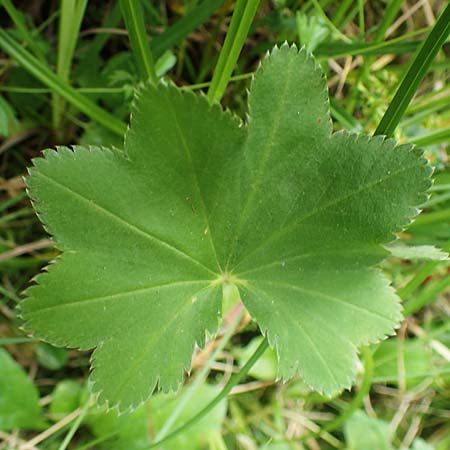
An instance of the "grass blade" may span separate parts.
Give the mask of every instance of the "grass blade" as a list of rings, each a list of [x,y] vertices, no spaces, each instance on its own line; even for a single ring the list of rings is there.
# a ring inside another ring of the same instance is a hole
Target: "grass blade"
[[[143,12],[141,6],[140,1],[132,0],[120,0],[120,5],[125,23],[128,33],[128,35],[140,77],[143,81],[148,79],[155,85],[158,81],[156,73],[152,54],[150,48],[148,39],[145,28]]]
[[[193,8],[182,18],[177,21],[158,36],[154,37],[150,45],[153,54],[155,58],[159,58],[165,51],[180,43],[187,35],[201,24],[205,22],[214,12],[224,4],[224,0],[205,0]]]
[[[440,130],[422,135],[411,139],[411,142],[418,146],[422,146],[435,145],[440,143],[449,142],[450,140],[450,127],[447,127]]]
[[[58,41],[57,62],[56,75],[64,82],[69,84],[69,75],[78,35],[86,6],[88,0],[79,0],[75,1],[69,0],[63,0],[61,3],[61,12],[59,20]],[[60,129],[60,125],[64,110],[64,102],[60,95],[53,93],[52,98],[52,111],[53,129],[59,133]]]
[[[445,292],[450,286],[450,275],[447,275],[432,285],[428,289],[424,289],[419,295],[408,300],[404,305],[404,313],[405,317],[413,314],[417,312],[425,306],[435,301],[441,293]]]
[[[223,95],[249,31],[252,22],[257,10],[259,4],[259,0],[238,0],[231,21],[229,29],[227,33],[211,83],[207,96],[210,103],[219,102]]]
[[[333,18],[333,23],[337,25],[339,27],[340,23],[345,16],[347,12],[348,9],[352,6],[353,2],[353,0],[344,0],[340,2],[338,8],[337,6],[336,12]]]
[[[5,30],[0,29],[0,48],[14,59],[25,69],[47,86],[89,117],[113,132],[121,136],[125,135],[126,129],[126,125],[121,121],[88,99],[66,83],[65,83],[52,71],[44,64],[39,61],[12,38],[8,34]]]
[[[29,31],[26,25],[23,20],[23,17],[15,7],[11,1],[12,0],[1,0],[1,3],[5,9],[11,19],[14,23],[21,36],[24,42],[32,51],[37,58],[42,61],[45,61],[45,57],[41,49],[36,43],[35,39]]]
[[[375,37],[373,41],[377,43],[382,42],[388,29],[394,21],[403,3],[403,0],[391,0],[388,4],[382,21],[376,31]]]
[[[450,3],[448,3],[423,43],[419,48],[396,93],[393,99],[376,130],[375,135],[384,135],[391,136],[407,108],[433,60],[446,40],[450,32]]]
[[[422,33],[427,30],[426,28],[424,29],[416,30],[408,34],[393,39],[378,43],[373,43],[357,42],[347,43],[339,42],[325,43],[318,46],[314,53],[317,57],[337,58],[349,56],[370,55],[399,54],[405,54],[416,50],[420,45],[420,41],[407,41],[407,39]]]
[[[162,444],[168,441],[196,423],[208,413],[228,395],[234,386],[235,386],[245,377],[256,362],[262,356],[269,346],[269,343],[265,337],[261,343],[243,367],[237,373],[233,374],[225,386],[217,396],[193,417],[172,432],[161,439],[150,444],[145,450],[147,450],[158,447]]]

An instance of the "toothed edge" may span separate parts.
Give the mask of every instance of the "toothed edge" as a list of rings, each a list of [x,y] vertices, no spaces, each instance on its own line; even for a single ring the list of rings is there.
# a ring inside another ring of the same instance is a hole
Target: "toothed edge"
[[[79,345],[71,343],[66,338],[62,338],[58,335],[52,335],[48,333],[40,333],[30,329],[28,325],[34,321],[32,319],[26,320],[20,328],[28,335],[32,335],[42,341],[58,347],[68,348],[80,351],[89,351],[94,350],[91,355],[90,360],[89,390],[93,397],[97,399],[98,407],[106,407],[106,410],[117,409],[118,413],[122,414],[133,411],[146,402],[155,391],[166,393],[177,392],[183,384],[184,378],[184,372],[190,372],[192,365],[193,354],[196,347],[204,350],[208,341],[208,337],[214,338],[217,334],[219,328],[221,316],[221,311],[218,307],[217,314],[217,319],[213,329],[204,329],[204,334],[200,340],[195,339],[191,345],[191,349],[184,361],[180,363],[179,375],[174,377],[174,381],[170,384],[161,386],[161,377],[158,375],[154,384],[148,394],[142,395],[139,402],[130,404],[124,410],[121,406],[123,402],[112,403],[106,398],[102,397],[103,389],[100,382],[95,377],[95,370],[98,366],[96,356],[106,342],[117,340],[120,336],[111,336],[110,338],[101,340],[95,344],[91,345]],[[52,269],[59,261],[62,261],[67,253],[75,253],[77,252],[66,251],[59,255],[46,266],[43,271],[34,277],[35,284],[27,288],[25,292],[33,290],[44,281],[49,276]],[[26,302],[33,301],[34,294],[28,292],[27,297],[20,302],[19,309],[21,313]],[[208,284],[204,289],[208,289],[212,286]]]
[[[429,190],[433,182],[431,176],[433,172],[433,168],[424,156],[424,150],[412,144],[399,144],[395,139],[383,135],[371,136],[361,133],[357,133],[344,130],[339,130],[331,136],[342,136],[342,138],[352,140],[356,143],[358,140],[365,141],[365,145],[370,145],[375,144],[379,145],[379,151],[388,152],[405,152],[418,156],[417,161],[417,168],[423,167],[425,169],[424,178],[421,180],[423,185],[419,191],[415,193],[415,199],[414,203],[405,207],[409,209],[409,213],[391,230],[387,239],[379,243],[380,246],[388,244],[397,238],[397,234],[405,230],[421,212],[420,206],[429,196]]]
[[[33,299],[33,289],[39,285],[42,285],[54,266],[64,259],[64,255],[70,253],[76,253],[76,251],[67,247],[65,243],[53,229],[46,217],[46,213],[42,211],[40,204],[39,195],[31,185],[33,176],[39,176],[40,170],[38,166],[41,164],[50,164],[52,160],[61,160],[64,158],[76,159],[76,156],[81,153],[91,153],[99,151],[110,156],[117,157],[117,155],[108,148],[95,146],[85,146],[77,145],[71,147],[63,146],[59,146],[54,149],[46,149],[41,152],[43,156],[32,159],[32,166],[27,168],[28,174],[24,179],[27,194],[30,199],[34,210],[45,231],[50,235],[55,247],[55,248],[62,252],[56,258],[51,261],[35,276],[30,281],[34,283],[25,289],[22,294],[24,297],[17,307],[19,311],[20,316],[24,321],[21,328],[27,334],[38,338],[43,341],[59,347],[64,347],[81,350],[89,350],[94,347],[86,347],[70,344],[67,340],[54,336],[44,335],[29,327],[30,320],[26,320],[23,314],[24,306]]]
[[[161,384],[161,378],[157,377],[155,384],[148,395],[142,397],[138,404],[129,405],[125,411],[121,409],[120,402],[113,405],[106,399],[102,399],[103,388],[97,389],[98,382],[94,375],[97,364],[96,355],[106,341],[101,341],[93,346],[82,346],[74,345],[58,336],[53,336],[49,338],[48,334],[40,334],[28,326],[31,320],[27,320],[23,326],[24,330],[43,341],[58,346],[85,351],[95,349],[91,356],[91,372],[90,379],[91,393],[97,397],[100,406],[106,405],[106,409],[117,408],[120,413],[133,410],[146,401],[156,389],[165,392],[175,392],[182,386],[185,371],[190,372],[193,354],[195,347],[204,348],[206,344],[208,335],[212,336],[216,334],[219,326],[218,320],[214,330],[204,330],[204,337],[199,341],[193,342],[188,361],[183,362],[178,379],[174,384],[165,386]],[[69,251],[61,239],[56,239],[56,233],[52,229],[45,217],[45,213],[41,212],[38,198],[32,194],[28,179],[33,176],[32,171],[40,171],[34,160],[33,167],[28,169],[29,175],[26,179],[27,191],[37,215],[47,233],[54,237],[56,247],[64,252],[42,270],[44,271],[35,277],[35,285],[29,287],[27,297],[21,303],[23,307],[26,302],[32,301],[33,297],[31,293],[32,288],[37,285],[48,276],[50,266],[56,263]],[[209,105],[204,95],[197,95],[189,91],[184,92],[172,86],[161,84],[157,88],[167,90],[169,94],[174,94],[190,99],[197,105],[201,105],[208,108],[210,112],[216,115],[219,121],[227,120],[238,128],[242,128],[242,120],[236,116],[228,109],[224,111],[218,104]],[[69,157],[76,160],[76,154],[100,150],[112,156],[118,155],[110,149],[105,147],[85,146],[76,145],[71,149],[67,147],[57,147],[57,149],[48,149],[43,151],[43,157],[35,158],[38,162],[44,162],[48,164],[51,159]],[[139,112],[139,101],[148,89],[155,89],[147,83],[140,83],[136,90],[131,115]],[[133,117],[131,117],[125,136],[124,149],[126,153],[126,139],[132,129]],[[129,157],[125,154],[120,153],[121,157]]]
[[[76,145],[71,147],[63,146],[59,146],[54,149],[49,148],[42,151],[43,156],[32,159],[32,166],[27,168],[28,176],[24,177],[26,192],[30,200],[34,210],[45,231],[51,236],[55,246],[58,250],[63,251],[71,250],[65,245],[64,241],[53,228],[47,219],[46,214],[41,207],[41,203],[35,190],[31,185],[33,177],[40,175],[39,164],[50,164],[52,160],[61,160],[69,158],[74,161],[78,155],[84,153],[89,153],[100,152],[110,158],[123,158],[123,155],[119,155],[108,148],[97,146],[86,146]]]
[[[357,373],[358,352],[356,347],[352,342],[348,341],[353,353],[351,359],[352,364],[349,371],[349,374],[346,378],[343,384],[339,389],[331,390],[327,390],[325,386],[314,384],[309,381],[305,376],[305,373],[302,368],[301,355],[299,355],[299,359],[293,362],[289,360],[290,366],[287,371],[283,371],[280,354],[283,352],[282,347],[277,338],[267,327],[264,328],[258,325],[263,336],[267,338],[270,347],[275,350],[277,361],[277,374],[276,381],[282,381],[284,384],[298,374],[302,380],[312,391],[316,392],[325,397],[330,398],[335,396],[346,389],[350,389],[354,383]]]
[[[305,61],[313,61],[314,65],[314,70],[320,73],[321,78],[325,87],[324,91],[325,103],[327,106],[328,115],[330,124],[331,124],[328,90],[326,84],[325,79],[321,70],[315,59],[310,56],[303,47],[298,52],[296,46],[294,45],[290,47],[286,42],[279,48],[276,46],[265,58],[259,65],[257,72],[264,70],[264,62],[270,58],[270,56],[275,56],[279,50],[289,51],[294,48],[298,55],[304,53],[307,55]],[[138,111],[137,103],[145,89],[145,85],[140,85],[136,90],[135,100],[133,102],[131,118],[125,136],[125,142],[124,147],[126,150],[126,145],[127,137],[132,127],[133,119],[133,114]],[[49,226],[45,224],[45,220],[42,219],[39,212],[38,199],[33,199],[28,181],[26,179],[27,192],[44,227],[49,234],[53,235]],[[183,93],[178,89],[170,87],[160,83],[160,87],[171,89],[181,95],[191,95],[198,104],[198,99],[205,97],[196,95],[190,92],[183,91]],[[211,111],[218,110],[225,116],[227,115],[236,122],[236,117],[229,110],[223,111],[218,105],[208,105]],[[399,224],[398,227],[402,227],[401,230],[412,222],[413,218],[421,211],[413,206],[412,205],[411,217],[407,218],[407,222]],[[275,338],[271,337],[267,329],[261,329],[262,333],[268,337],[271,346],[280,347]],[[44,160],[54,157],[59,154],[51,150],[44,153]],[[356,140],[359,138],[364,139],[368,142],[370,142],[367,136],[360,135],[356,135]],[[95,359],[93,355],[92,364],[92,375],[95,370]],[[178,386],[182,383],[183,375],[183,371],[188,369],[184,367],[181,374],[180,381],[178,382]],[[300,364],[297,360],[292,371],[294,372],[298,370],[297,366]],[[40,276],[45,276],[45,273],[37,276],[35,281],[38,285]],[[70,151],[67,147],[63,147],[62,154]],[[353,380],[353,376],[349,382],[348,386],[343,386],[348,389],[351,385]],[[97,344],[97,351],[101,349],[102,343]],[[379,342],[379,338],[374,341],[368,340],[368,343],[375,342]],[[160,381],[158,376],[155,386],[159,385]],[[206,341],[206,335],[207,331],[205,331],[205,338],[203,341],[203,345]],[[279,352],[277,349],[277,358],[279,363]],[[95,391],[95,381],[93,381],[93,391]],[[309,386],[319,392],[321,391],[315,387]],[[424,193],[431,186],[431,182],[425,191],[421,192]],[[429,167],[425,158],[422,157],[425,163]],[[241,122],[237,120],[238,126],[241,126]],[[196,343],[194,343],[192,350],[193,353]],[[394,291],[392,287],[388,285],[392,292]],[[30,178],[32,175],[31,170],[29,170]],[[118,409],[120,410],[120,404],[117,404]],[[75,154],[77,150],[76,147],[73,152]],[[409,150],[414,147],[409,145]],[[134,407],[131,405],[127,410]],[[354,360],[357,361],[356,355]],[[54,245],[58,245],[57,241]],[[101,395],[99,391],[97,395]],[[76,146],[82,149],[83,147]],[[192,354],[191,355],[191,363],[192,361]],[[254,74],[253,79],[254,81],[255,76]],[[380,138],[373,138],[374,140]],[[355,365],[355,371],[356,369],[356,363]],[[142,402],[146,400],[145,398]],[[106,399],[106,404],[108,404]],[[90,152],[91,148],[89,148]],[[431,175],[430,171],[429,175]],[[394,326],[393,330],[395,330]]]
[[[174,393],[178,392],[183,384],[185,372],[190,373],[195,349],[196,347],[204,351],[208,342],[208,337],[215,338],[219,330],[221,315],[220,307],[217,312],[217,320],[214,329],[205,329],[202,337],[200,341],[195,339],[191,345],[191,349],[184,361],[180,364],[179,375],[175,377],[170,384],[164,386],[161,382],[161,376],[158,374],[155,378],[153,386],[149,386],[148,394],[143,394],[140,399],[136,402],[129,404],[126,408],[122,408],[124,402],[111,403],[108,399],[102,396],[104,391],[101,386],[101,382],[95,378],[95,372],[99,365],[96,357],[97,353],[102,351],[101,347],[105,344],[106,340],[102,341],[96,345],[90,359],[90,363],[89,390],[98,403],[99,407],[105,407],[107,411],[114,409],[120,415],[134,411],[147,401],[155,391],[163,393]],[[205,289],[208,289],[212,286],[208,285]],[[114,338],[108,339],[113,340]]]
[[[90,345],[92,346],[75,344],[66,339],[51,333],[41,333],[35,330],[32,325],[34,319],[26,319],[23,314],[27,303],[32,302],[34,298],[34,294],[33,291],[40,286],[44,286],[47,277],[51,276],[52,269],[59,264],[62,264],[66,254],[75,254],[75,251],[65,250],[65,251],[52,260],[35,276],[30,280],[34,283],[23,291],[23,295],[25,296],[17,306],[19,312],[19,316],[24,322],[20,327],[27,335],[35,337],[42,341],[58,347],[63,347],[83,351],[88,351],[93,349],[96,345]]]
[[[208,112],[215,115],[219,123],[227,121],[229,126],[234,126],[239,129],[243,126],[242,120],[229,109],[223,109],[219,103],[209,104],[206,96],[203,92],[197,93],[187,90],[183,90],[177,87],[172,83],[159,83],[156,87],[149,82],[145,82],[139,84],[135,91],[135,96],[132,103],[130,117],[130,121],[125,134],[124,145],[124,149],[127,154],[127,142],[131,133],[133,133],[136,121],[136,117],[140,112],[140,102],[146,94],[159,93],[164,90],[166,95],[180,98],[186,101],[191,102],[198,107],[203,108]]]
[[[255,82],[256,78],[263,74],[267,65],[271,63],[278,53],[283,51],[286,52],[291,53],[297,58],[302,58],[304,63],[310,65],[312,68],[311,74],[318,79],[320,79],[321,85],[320,93],[326,113],[325,121],[321,125],[320,127],[327,126],[329,135],[333,134],[333,124],[331,114],[329,92],[326,77],[320,65],[311,53],[307,51],[305,46],[300,47],[300,49],[294,44],[289,45],[289,44],[286,40],[281,46],[275,45],[271,51],[268,50],[262,59],[258,63],[257,68],[251,78],[251,82],[248,96],[248,114],[251,120],[251,94],[254,81]]]
[[[261,332],[268,340],[270,347],[275,350],[278,367],[276,381],[286,382],[298,374],[304,383],[313,391],[317,392],[321,395],[331,399],[345,390],[350,390],[354,384],[358,371],[360,347],[381,342],[396,334],[396,330],[401,326],[403,319],[401,302],[389,280],[379,268],[369,266],[366,270],[376,273],[382,284],[384,295],[389,297],[393,300],[395,308],[389,320],[391,320],[391,325],[379,330],[378,335],[366,336],[356,342],[348,338],[344,338],[336,333],[336,337],[339,338],[349,346],[352,350],[352,354],[351,358],[352,364],[349,369],[347,377],[339,389],[329,390],[326,386],[313,383],[305,377],[305,373],[302,369],[301,355],[294,361],[289,361],[289,366],[287,370],[282,368],[283,364],[280,355],[283,351],[281,344],[275,335],[271,333],[267,326],[263,327],[258,324]],[[255,286],[255,293],[260,290]]]
[[[371,267],[367,269],[377,272],[384,282],[385,294],[393,299],[395,307],[392,319],[392,326],[385,330],[381,331],[379,335],[375,336],[368,336],[362,341],[356,344],[352,343],[355,348],[354,365],[345,385],[343,385],[341,391],[331,392],[325,392],[323,386],[314,386],[304,378],[304,375],[301,369],[301,360],[296,360],[290,368],[287,374],[282,374],[280,367],[280,345],[275,336],[272,336],[269,329],[260,327],[261,333],[267,337],[270,345],[276,352],[279,372],[277,378],[282,377],[283,382],[289,379],[297,373],[298,373],[309,388],[323,395],[329,396],[333,396],[345,389],[350,389],[355,380],[357,373],[357,367],[359,348],[364,345],[375,344],[387,339],[391,336],[395,335],[395,331],[399,328],[403,319],[401,302],[394,289],[389,279],[377,268]],[[377,144],[381,147],[386,146],[382,151],[404,151],[414,154],[419,157],[417,161],[417,169],[421,166],[427,169],[420,191],[415,194],[416,201],[408,207],[409,211],[401,221],[395,225],[395,229],[390,232],[392,238],[395,238],[395,234],[404,230],[414,219],[420,212],[418,206],[423,203],[426,194],[432,184],[431,176],[433,169],[424,156],[424,151],[411,144],[398,144],[396,140],[385,136],[377,136],[371,137],[362,133],[352,133],[345,130],[341,130],[331,135],[341,135],[345,138],[354,140],[355,143],[361,141],[368,145],[373,144]],[[271,53],[276,55],[277,48]],[[387,242],[381,242],[380,246]]]

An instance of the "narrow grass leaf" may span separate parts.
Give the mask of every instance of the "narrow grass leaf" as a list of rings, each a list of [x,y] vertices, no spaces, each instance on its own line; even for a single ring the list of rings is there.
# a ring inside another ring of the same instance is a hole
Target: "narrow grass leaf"
[[[140,77],[143,81],[149,79],[153,84],[157,83],[157,77],[155,69],[154,62],[145,28],[143,11],[140,2],[135,0],[120,0],[120,5],[127,30],[135,61],[137,65]]]
[[[121,121],[88,99],[66,83],[65,83],[47,66],[39,61],[11,37],[8,34],[5,30],[0,29],[0,48],[14,59],[25,69],[47,86],[54,92],[59,94],[79,110],[108,129],[121,136],[126,132],[126,125]]]
[[[414,57],[400,84],[394,97],[376,130],[374,135],[384,135],[391,136],[404,114],[415,93],[428,70],[432,62],[446,40],[450,32],[450,2],[447,5],[437,20],[435,24]]]
[[[70,84],[69,81],[70,70],[79,32],[87,3],[87,0],[62,0],[61,5],[61,10],[59,18],[58,39],[57,57],[56,74],[63,83]],[[53,127],[60,135],[59,131],[64,109],[64,102],[60,95],[53,91],[52,98],[52,105]]]
[[[219,102],[224,93],[248,34],[252,22],[257,10],[260,0],[238,0],[236,4],[235,8],[228,32],[222,49],[219,58],[208,92],[208,99],[210,103]]]

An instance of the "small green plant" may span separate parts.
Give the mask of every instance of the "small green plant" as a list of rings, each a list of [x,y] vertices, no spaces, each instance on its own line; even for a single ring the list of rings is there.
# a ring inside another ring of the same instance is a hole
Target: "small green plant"
[[[0,431],[10,430],[21,427],[38,430],[46,428],[47,424],[41,417],[41,407],[39,404],[39,394],[37,389],[27,376],[25,372],[3,348],[0,348],[0,366],[2,370],[0,380]]]
[[[395,140],[340,132],[333,135],[325,80],[312,57],[304,51],[286,45],[274,49],[257,70],[250,90],[246,123],[202,97],[183,92],[170,85],[143,84],[138,91],[123,150],[77,146],[44,151],[44,158],[35,159],[26,182],[37,213],[62,254],[28,290],[21,307],[27,331],[56,345],[88,349],[96,347],[92,360],[91,385],[100,402],[130,410],[146,400],[157,386],[164,391],[177,389],[190,365],[194,346],[205,344],[205,333],[216,333],[223,294],[237,288],[244,304],[278,355],[279,378],[288,379],[298,372],[310,387],[330,397],[351,386],[356,374],[357,348],[393,334],[402,317],[399,300],[385,277],[374,266],[386,256],[385,245],[415,216],[430,184],[430,169],[420,150],[409,145],[396,145]]]

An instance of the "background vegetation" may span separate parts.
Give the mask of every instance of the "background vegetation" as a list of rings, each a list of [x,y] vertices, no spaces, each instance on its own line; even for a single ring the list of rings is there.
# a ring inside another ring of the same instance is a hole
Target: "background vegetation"
[[[258,330],[248,317],[237,324],[238,311],[234,310],[225,318],[220,336],[194,357],[193,371],[184,388],[175,395],[157,395],[134,413],[121,415],[99,410],[88,401],[87,385],[89,353],[56,348],[23,335],[15,306],[31,278],[57,255],[28,202],[22,178],[31,159],[50,146],[79,143],[121,146],[135,86],[143,78],[167,77],[184,89],[207,91],[229,26],[235,2],[222,0],[184,1],[168,0],[132,2],[142,8],[145,30],[123,2],[73,0],[29,2],[1,0],[0,23],[0,211],[0,449],[144,449],[185,422],[212,399],[258,346]],[[253,10],[242,16],[234,42],[246,44],[230,48],[208,94],[223,104],[245,118],[246,92],[253,70],[267,50],[286,41],[306,46],[318,58],[328,78],[335,129],[394,133],[397,139],[422,146],[435,170],[435,183],[422,215],[401,235],[409,244],[434,245],[450,251],[450,174],[448,156],[450,137],[450,44],[445,42],[450,24],[449,12],[425,52],[412,59],[448,2],[436,0],[401,1],[361,0],[332,2],[328,0],[247,2]],[[171,449],[321,449],[386,450],[392,449],[443,450],[450,448],[450,264],[446,261],[391,258],[383,265],[404,302],[406,318],[396,337],[363,350],[359,379],[353,390],[331,400],[310,392],[298,377],[284,384],[276,380],[276,356],[268,350],[250,372],[210,414],[158,448]],[[406,72],[409,76],[389,113],[384,115]],[[240,55],[229,84],[227,75]]]

